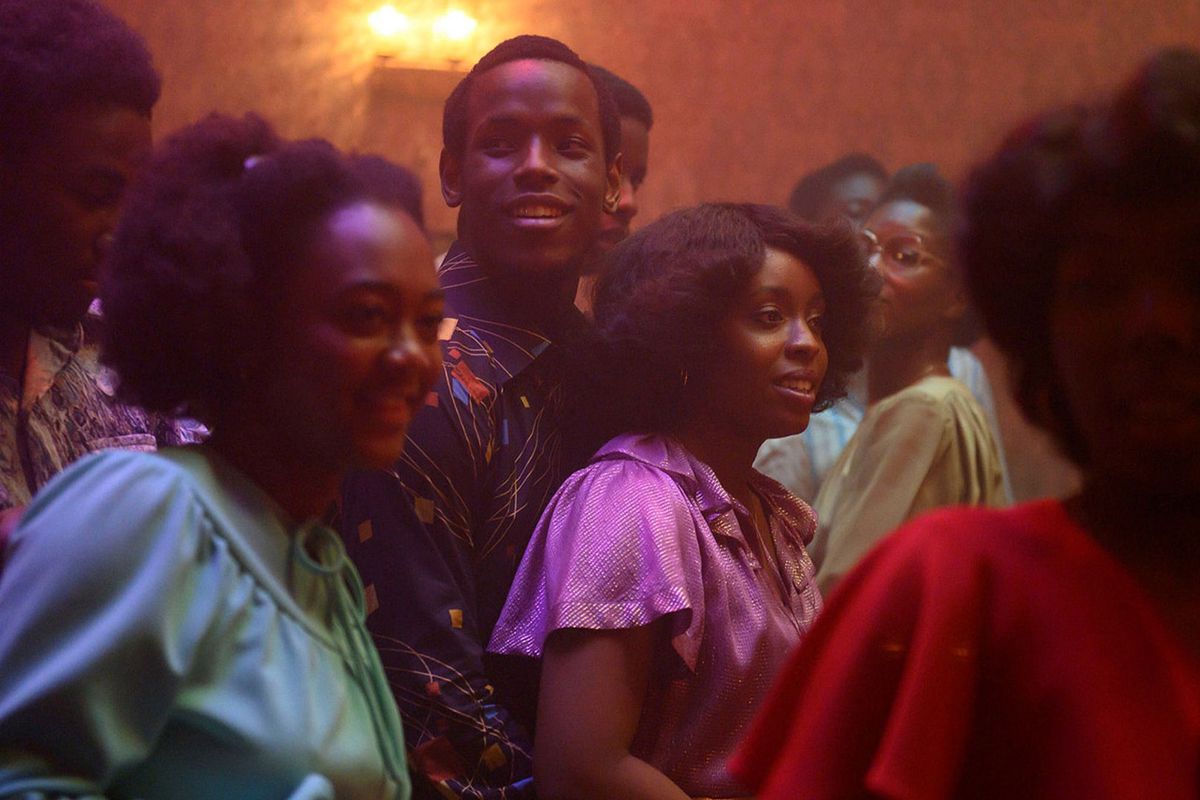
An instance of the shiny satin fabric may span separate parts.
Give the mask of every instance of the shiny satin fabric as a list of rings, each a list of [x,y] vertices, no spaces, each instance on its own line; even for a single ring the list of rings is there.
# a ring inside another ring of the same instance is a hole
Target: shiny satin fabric
[[[822,604],[805,546],[816,528],[812,511],[771,479],[757,475],[752,488],[762,498],[780,564],[761,563],[744,534],[752,523],[746,510],[726,492],[710,469],[667,436],[624,435],[603,446],[590,465],[568,479],[547,508],[530,543],[488,649],[540,659],[547,636],[561,628],[612,629],[636,627],[669,616],[671,639],[658,654],[631,752],[659,769],[690,795],[728,798],[747,794],[728,773],[725,765],[787,655],[810,627]]]

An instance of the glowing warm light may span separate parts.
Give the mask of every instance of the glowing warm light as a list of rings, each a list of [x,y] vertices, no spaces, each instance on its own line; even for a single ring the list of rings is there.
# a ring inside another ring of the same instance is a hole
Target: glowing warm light
[[[458,70],[472,53],[471,45],[480,23],[466,12],[451,7],[439,16],[435,12],[413,11],[411,6],[398,2],[383,4],[367,16],[367,22],[375,38],[374,47],[377,66],[385,68],[436,69]]]
[[[434,33],[453,41],[461,41],[467,39],[477,26],[477,21],[461,10],[450,10],[436,19],[433,24]]]
[[[394,37],[409,30],[411,23],[408,17],[393,6],[389,4],[381,7],[368,16],[368,23],[376,34],[385,37]]]

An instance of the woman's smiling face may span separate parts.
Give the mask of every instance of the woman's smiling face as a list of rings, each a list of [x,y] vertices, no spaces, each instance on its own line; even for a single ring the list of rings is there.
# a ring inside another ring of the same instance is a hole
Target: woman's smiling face
[[[290,284],[284,289],[283,314],[261,384],[266,395],[263,407],[271,409],[271,418],[264,423],[277,429],[277,440],[291,442],[293,457],[337,468],[352,466],[389,468],[400,455],[409,422],[423,403],[440,364],[437,331],[442,318],[442,301],[435,277],[432,252],[426,238],[409,216],[387,207],[363,201],[334,212],[319,227]]]
[[[821,285],[812,269],[796,257],[779,249],[767,248],[762,268],[754,275],[722,322],[717,348],[703,386],[696,387],[690,411],[718,424],[727,425],[740,437],[759,445],[766,439],[797,433],[805,429],[828,364],[828,354],[822,338],[821,323],[826,307]]]

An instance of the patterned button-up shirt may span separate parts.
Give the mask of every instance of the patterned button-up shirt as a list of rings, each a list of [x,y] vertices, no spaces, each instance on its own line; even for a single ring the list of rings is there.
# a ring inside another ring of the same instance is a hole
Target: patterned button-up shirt
[[[405,450],[394,471],[361,472],[351,476],[344,487],[338,524],[367,587],[368,620],[403,717],[416,797],[518,798],[532,796],[530,719],[533,709],[533,677],[513,668],[512,659],[485,656],[484,649],[504,603],[517,566],[542,511],[562,480],[590,454],[571,444],[561,429],[562,389],[562,349],[533,324],[522,323],[520,311],[506,308],[484,271],[456,244],[438,269],[449,315],[442,331],[443,368],[426,405],[411,424]]]
[[[45,328],[31,331],[23,381],[0,370],[0,509],[28,505],[34,492],[70,463],[91,452],[109,448],[147,450],[199,441],[205,430],[197,424],[182,423],[120,403],[115,399],[116,375],[99,363],[96,331],[101,321],[91,316],[69,330]]]

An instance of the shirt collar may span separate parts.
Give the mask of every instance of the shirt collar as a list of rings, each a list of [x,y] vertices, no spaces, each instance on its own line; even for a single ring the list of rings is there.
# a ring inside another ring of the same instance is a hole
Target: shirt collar
[[[49,390],[57,376],[83,345],[85,337],[83,323],[77,323],[73,325],[59,326],[41,325],[31,330],[28,339],[26,360],[22,385],[20,406],[21,410],[28,410]]]
[[[709,466],[695,457],[674,438],[659,434],[631,434],[618,436],[603,446],[595,455],[595,459],[621,457],[640,461],[670,474],[695,498],[703,515],[710,523],[731,511],[746,519],[750,518],[747,509],[727,492]],[[752,489],[768,504],[770,512],[787,518],[786,529],[799,533],[802,543],[807,544],[815,532],[815,519],[810,508],[775,481],[754,471],[751,476]],[[746,544],[739,525],[720,525],[713,528]]]
[[[524,318],[520,311],[507,306],[494,287],[494,283],[479,264],[468,254],[459,242],[454,242],[438,267],[439,286],[444,290],[448,317],[454,318],[455,327],[470,330],[482,338],[490,354],[500,365],[506,380],[522,371],[553,343],[551,336],[539,325]],[[574,309],[566,327],[573,332],[587,324],[582,314]]]
[[[92,319],[86,319],[76,323],[64,325],[51,325],[47,324],[35,326],[31,332],[31,338],[37,337],[46,341],[52,342],[55,348],[68,356],[78,351],[86,341],[92,340],[96,335],[90,325],[85,330],[85,322],[90,323]]]

